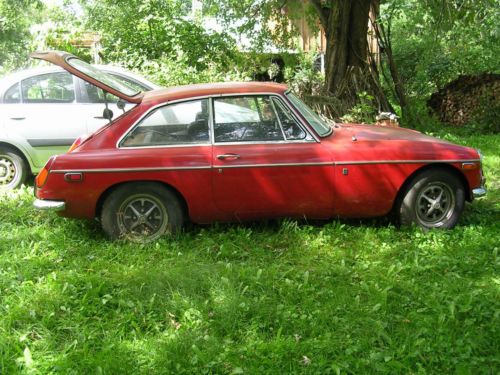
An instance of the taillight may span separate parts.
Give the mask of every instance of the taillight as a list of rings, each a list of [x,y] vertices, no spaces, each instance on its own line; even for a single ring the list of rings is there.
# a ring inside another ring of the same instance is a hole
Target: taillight
[[[39,188],[41,188],[45,183],[47,179],[49,172],[45,167],[39,172],[35,180],[36,182],[36,186]]]
[[[38,174],[35,179],[36,187],[40,188],[44,185],[48,177],[51,165],[52,165],[55,159],[55,157],[51,157],[48,161],[44,167]]]

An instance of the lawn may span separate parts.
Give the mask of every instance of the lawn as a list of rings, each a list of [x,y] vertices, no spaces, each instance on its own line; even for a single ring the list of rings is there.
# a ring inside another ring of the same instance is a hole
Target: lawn
[[[333,221],[322,223],[293,222],[288,220],[241,225],[192,226],[183,234],[144,246],[109,242],[102,234],[98,223],[67,220],[50,213],[40,213],[31,208],[33,189],[26,188],[14,193],[0,195],[0,374],[44,374],[51,373],[99,374],[204,373],[230,374],[283,373],[360,374],[381,372],[410,374],[443,373],[472,374],[497,374],[500,370],[500,260],[500,135],[469,135],[442,131],[439,135],[455,142],[481,148],[484,153],[489,195],[469,205],[455,230],[423,232],[416,228],[396,228],[383,219],[359,222]]]

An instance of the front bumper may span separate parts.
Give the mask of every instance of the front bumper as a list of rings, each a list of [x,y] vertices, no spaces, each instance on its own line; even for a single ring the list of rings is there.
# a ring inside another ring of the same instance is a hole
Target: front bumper
[[[480,198],[485,196],[487,192],[486,187],[482,186],[481,187],[473,189],[472,192],[474,199]]]
[[[63,201],[46,200],[36,199],[33,204],[34,207],[39,210],[48,211],[62,211],[66,208],[66,203]]]

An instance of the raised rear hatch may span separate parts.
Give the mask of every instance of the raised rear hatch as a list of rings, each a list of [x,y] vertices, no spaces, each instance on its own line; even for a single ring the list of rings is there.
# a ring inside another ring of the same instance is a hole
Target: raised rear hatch
[[[46,51],[44,52],[34,52],[29,56],[32,58],[43,60],[59,66],[74,75],[102,89],[107,92],[120,98],[127,102],[134,103],[140,103],[143,97],[143,93],[133,88],[126,85],[112,75],[100,70],[71,54],[63,51]]]

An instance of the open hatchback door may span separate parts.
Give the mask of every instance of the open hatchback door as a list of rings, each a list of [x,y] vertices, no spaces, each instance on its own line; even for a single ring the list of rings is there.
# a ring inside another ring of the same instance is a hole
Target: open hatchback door
[[[143,94],[124,84],[113,76],[96,68],[73,55],[69,53],[61,51],[49,51],[45,52],[34,52],[29,57],[47,61],[61,67],[70,73],[82,79],[127,102],[139,104],[142,100]]]

